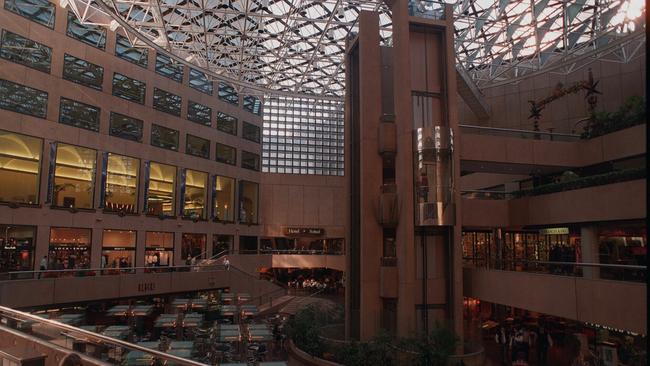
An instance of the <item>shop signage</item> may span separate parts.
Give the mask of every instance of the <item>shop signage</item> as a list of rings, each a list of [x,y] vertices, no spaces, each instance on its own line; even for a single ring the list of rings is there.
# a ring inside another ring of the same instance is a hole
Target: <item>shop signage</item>
[[[138,286],[138,292],[145,292],[154,291],[155,289],[155,283],[139,283]]]
[[[321,236],[325,234],[325,230],[322,228],[302,228],[286,227],[284,231],[285,235],[289,236],[293,235],[294,236],[298,235],[311,236]]]
[[[549,228],[541,229],[539,230],[539,234],[544,235],[556,235],[569,234],[569,228],[567,227],[558,227],[554,228]]]

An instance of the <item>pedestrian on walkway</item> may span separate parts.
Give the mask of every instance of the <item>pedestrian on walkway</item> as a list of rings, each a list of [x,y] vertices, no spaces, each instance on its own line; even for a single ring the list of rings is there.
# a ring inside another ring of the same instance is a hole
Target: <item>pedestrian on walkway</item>
[[[43,256],[43,257],[40,262],[39,269],[40,267],[40,271],[44,271],[47,270],[47,256]],[[42,278],[41,277],[41,272],[39,272],[38,275],[38,279]]]
[[[230,264],[230,262],[228,258],[226,257],[228,256],[224,256],[223,263],[224,266],[226,270],[229,270]]]

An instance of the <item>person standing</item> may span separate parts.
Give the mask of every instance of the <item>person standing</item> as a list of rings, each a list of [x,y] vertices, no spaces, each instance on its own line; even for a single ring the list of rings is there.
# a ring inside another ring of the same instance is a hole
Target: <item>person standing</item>
[[[500,345],[501,349],[501,356],[503,366],[508,364],[508,338],[506,334],[505,329],[502,325],[495,335],[495,339],[496,343]]]
[[[47,270],[47,256],[43,256],[43,258],[41,259],[39,267],[40,271],[44,271]],[[41,274],[39,271],[38,278],[39,279],[41,278]]]
[[[541,327],[537,339],[537,358],[539,366],[546,366],[547,362],[548,352],[549,348],[553,346],[553,342],[551,336],[547,331],[545,327]]]
[[[226,257],[228,256],[224,256],[223,263],[224,266],[226,270],[229,270],[230,264],[230,262],[228,258]]]

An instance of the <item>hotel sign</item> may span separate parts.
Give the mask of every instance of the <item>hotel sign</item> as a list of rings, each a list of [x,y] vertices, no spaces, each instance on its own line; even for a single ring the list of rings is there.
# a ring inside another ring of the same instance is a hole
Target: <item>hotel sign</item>
[[[290,227],[286,227],[284,230],[285,235],[290,236],[321,236],[325,234],[325,230],[322,228],[302,228]]]
[[[569,228],[567,227],[558,227],[554,228],[549,228],[541,229],[539,230],[539,234],[544,235],[556,235],[569,234]]]

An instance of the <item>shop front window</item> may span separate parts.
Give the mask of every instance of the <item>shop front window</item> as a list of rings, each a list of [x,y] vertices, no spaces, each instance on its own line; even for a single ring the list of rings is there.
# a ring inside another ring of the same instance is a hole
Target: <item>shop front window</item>
[[[174,233],[170,232],[146,232],[145,245],[145,267],[168,267],[173,266],[174,236]]]
[[[35,259],[34,256],[34,251],[36,228],[32,226],[4,225],[0,225],[0,279],[32,278],[31,274],[14,275],[4,276],[3,273],[21,271],[30,271],[34,270]]]
[[[239,249],[240,254],[257,254],[258,252],[258,238],[255,236],[240,236],[240,251]]]
[[[213,246],[212,255],[214,256],[221,253],[228,254],[232,252],[234,243],[234,236],[230,235],[213,235]]]
[[[175,206],[176,169],[176,167],[158,163],[150,162],[149,169],[149,179],[147,187],[147,214],[159,216],[175,216],[174,210]]]
[[[96,150],[70,145],[58,144],[56,152],[56,162],[54,176],[53,199],[53,206],[59,207],[72,208],[93,209],[94,186],[96,163]]]
[[[222,176],[215,176],[215,191],[214,212],[215,220],[229,222],[234,222],[235,181],[236,179]]]
[[[103,229],[101,267],[104,270],[102,274],[116,274],[132,272],[134,269],[124,270],[135,266],[136,240],[136,231],[117,230]]]
[[[48,269],[57,270],[86,269],[90,267],[91,241],[91,229],[79,228],[51,228],[50,233],[49,253],[48,262]],[[91,271],[77,272],[76,274],[81,276],[86,275],[92,275]],[[73,275],[73,272],[66,272],[60,275]]]
[[[41,169],[41,159],[43,140],[28,136],[0,130],[0,202],[27,204],[38,204],[40,175]]]
[[[137,213],[139,172],[140,160],[133,158],[112,153],[108,153],[106,172],[105,193],[104,199],[105,203],[105,210],[117,212],[133,213]]]
[[[185,265],[189,265],[192,259],[196,260],[200,259],[204,259],[206,255],[206,245],[207,239],[206,234],[197,234],[184,233],[182,236],[181,251],[181,255]]]
[[[252,224],[258,224],[258,184],[256,183],[243,180],[239,182],[239,220],[241,223]]]
[[[185,190],[183,200],[183,216],[194,219],[206,219],[206,190],[208,177],[208,173],[191,170],[187,169],[185,175]]]

